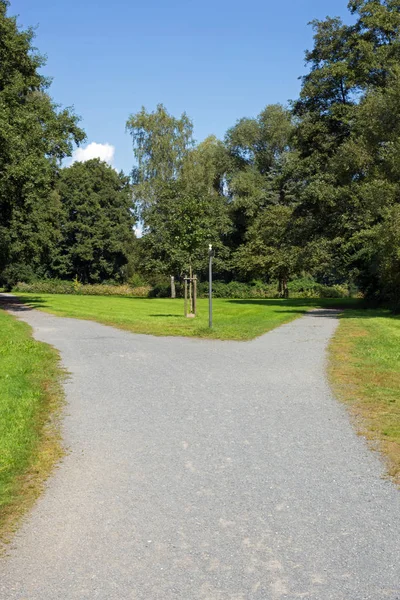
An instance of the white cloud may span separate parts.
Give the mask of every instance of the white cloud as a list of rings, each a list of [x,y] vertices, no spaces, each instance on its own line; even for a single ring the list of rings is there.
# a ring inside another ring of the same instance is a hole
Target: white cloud
[[[91,159],[95,158],[99,158],[100,160],[104,161],[110,165],[113,165],[115,151],[115,147],[112,145],[107,143],[103,144],[94,142],[92,142],[84,148],[77,148],[73,153],[72,158],[72,162],[84,162]]]

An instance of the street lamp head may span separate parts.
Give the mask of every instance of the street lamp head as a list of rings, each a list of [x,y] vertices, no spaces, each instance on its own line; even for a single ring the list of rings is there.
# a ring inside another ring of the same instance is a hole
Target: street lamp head
[[[209,244],[209,251],[212,251],[212,244]]]

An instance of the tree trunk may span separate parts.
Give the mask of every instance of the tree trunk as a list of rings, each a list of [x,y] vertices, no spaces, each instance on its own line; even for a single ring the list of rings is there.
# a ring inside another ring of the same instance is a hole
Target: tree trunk
[[[289,298],[289,292],[287,283],[287,279],[285,278],[283,281],[283,296],[285,299]]]
[[[175,279],[173,275],[171,275],[171,298],[175,299],[176,298],[176,294]]]
[[[283,282],[282,278],[279,278],[278,283],[278,296],[280,299],[283,295]]]

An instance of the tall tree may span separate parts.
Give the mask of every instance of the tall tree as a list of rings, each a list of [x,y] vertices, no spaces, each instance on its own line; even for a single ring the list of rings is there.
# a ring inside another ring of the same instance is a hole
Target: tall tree
[[[280,105],[268,105],[256,119],[242,119],[233,127],[227,133],[225,142],[231,158],[231,169],[228,175],[228,182],[231,199],[231,213],[234,225],[233,247],[235,251],[232,265],[244,277],[278,278],[284,288],[289,276],[296,270],[297,252],[292,246],[290,239],[293,208],[295,204],[295,198],[292,193],[288,167],[292,159],[291,140],[294,128],[290,112]]]
[[[227,199],[223,193],[223,179],[225,151],[221,143],[216,138],[211,137],[189,152],[183,161],[181,171],[178,177],[166,183],[153,182],[156,191],[157,201],[146,208],[144,212],[144,219],[146,226],[143,242],[146,268],[150,271],[181,276],[191,268],[199,274],[205,271],[208,244],[212,243],[216,251],[215,268],[219,272],[226,268],[228,253],[225,241],[231,226],[228,211]]]
[[[310,248],[321,247],[331,256],[328,260],[338,276],[346,277],[353,274],[365,288],[374,252],[369,243],[391,212],[390,208],[398,202],[398,177],[395,173],[395,157],[399,133],[397,125],[400,116],[397,85],[400,54],[400,9],[397,1],[385,0],[353,0],[348,7],[357,19],[353,25],[344,25],[338,18],[314,22],[315,42],[313,50],[305,54],[311,70],[304,79],[300,99],[293,107],[299,122],[296,132],[295,142],[299,151],[297,194],[300,200],[297,215],[312,224],[307,238]]]
[[[192,137],[193,127],[192,123],[185,112],[178,119],[169,114],[163,105],[159,104],[154,112],[148,113],[144,107],[141,111],[130,116],[125,126],[132,138],[133,148],[136,164],[131,172],[135,186],[135,194],[140,206],[145,206],[157,200],[155,193],[157,183],[157,190],[165,183],[169,183],[178,177],[184,160],[188,152],[193,146],[193,141]]]
[[[215,265],[222,267],[227,255],[223,240],[230,226],[227,210],[227,200],[223,193],[226,152],[222,144],[215,138],[209,138],[195,148],[192,136],[192,124],[186,114],[177,119],[169,114],[163,106],[159,105],[154,113],[147,113],[144,108],[140,113],[131,116],[127,123],[127,128],[132,135],[134,154],[137,164],[133,170],[134,194],[140,209],[140,215],[143,225],[142,252],[144,267],[147,272],[181,275],[191,267],[198,272],[204,269],[207,244],[213,243],[218,252]]]
[[[70,109],[61,109],[53,102],[48,94],[49,81],[38,73],[45,61],[32,47],[33,33],[32,28],[25,31],[19,29],[15,18],[7,16],[8,1],[0,0],[0,279],[6,283],[48,272],[50,257],[55,247],[57,236],[58,204],[53,192],[61,160],[72,153],[73,144],[82,141],[86,135],[77,125],[78,119]]]
[[[98,159],[93,159],[83,163],[75,163],[70,167],[62,170],[57,188],[62,209],[61,216],[60,238],[57,250],[54,254],[53,265],[54,272],[61,277],[73,278],[75,274],[82,283],[99,282],[110,279],[121,280],[124,274],[123,269],[127,262],[130,247],[134,237],[133,229],[135,222],[135,218],[131,186],[128,178],[121,173],[117,173],[113,168]]]

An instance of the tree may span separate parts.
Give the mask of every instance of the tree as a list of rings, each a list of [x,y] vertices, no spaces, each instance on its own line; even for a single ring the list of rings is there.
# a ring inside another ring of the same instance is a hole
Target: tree
[[[199,274],[205,271],[208,244],[212,243],[216,251],[215,267],[217,272],[226,268],[225,262],[228,257],[228,250],[224,243],[230,228],[227,199],[222,192],[222,184],[225,152],[221,143],[215,138],[208,138],[196,148],[190,151],[183,162],[179,177],[167,183],[153,182],[157,201],[146,208],[143,214],[146,226],[143,244],[147,272],[156,272],[181,276],[191,268]]]
[[[82,141],[86,135],[77,125],[78,119],[70,109],[61,109],[53,103],[47,92],[50,82],[38,73],[45,60],[32,48],[33,33],[31,29],[20,31],[14,18],[7,16],[8,1],[0,0],[0,279],[6,283],[13,283],[18,279],[31,277],[35,274],[48,274],[50,260],[57,241],[58,202],[53,192],[61,160],[72,153],[73,144]]]
[[[313,50],[305,55],[312,69],[304,79],[299,101],[293,105],[298,121],[294,141],[299,153],[296,169],[301,176],[297,179],[297,195],[300,201],[295,214],[311,226],[303,237],[312,247],[321,248],[328,253],[331,272],[342,278],[356,277],[365,290],[371,290],[379,281],[371,275],[377,262],[377,255],[373,247],[377,233],[393,212],[391,208],[399,202],[397,159],[398,154],[400,105],[399,101],[400,13],[398,3],[390,0],[356,0],[349,3],[349,9],[357,18],[356,23],[348,26],[336,19],[314,22],[315,42]]]
[[[193,124],[184,112],[179,119],[170,115],[161,103],[154,112],[150,113],[143,107],[139,113],[130,116],[126,124],[126,128],[132,138],[134,155],[137,163],[132,170],[132,176],[135,187],[135,196],[141,208],[157,201],[155,190],[160,188],[163,183],[167,184],[176,179],[179,175],[184,160],[188,152],[193,146],[192,134]]]
[[[143,224],[143,238],[141,242],[141,253],[144,271],[149,274],[158,273],[180,275],[191,268],[198,272],[204,270],[207,243],[213,243],[217,250],[216,266],[222,267],[227,256],[227,250],[222,241],[230,226],[227,210],[227,199],[224,195],[224,178],[227,156],[223,144],[212,136],[194,148],[192,136],[192,124],[185,113],[178,119],[170,115],[163,106],[159,105],[154,113],[147,113],[143,107],[142,112],[131,116],[127,123],[127,128],[132,135],[134,152],[137,163],[133,170],[134,194],[140,209],[140,217]]]
[[[231,168],[227,178],[231,201],[230,207],[234,228],[232,243],[234,252],[233,265],[239,275],[244,277],[279,278],[280,288],[285,289],[288,277],[296,271],[297,253],[289,239],[291,230],[292,216],[296,198],[292,195],[289,168],[292,158],[291,140],[294,128],[290,112],[280,105],[268,105],[256,119],[242,119],[227,132],[225,141],[231,160]]]
[[[299,270],[300,248],[295,246],[291,238],[291,227],[293,220],[293,211],[291,207],[277,204],[270,206],[266,209],[259,212],[246,233],[246,242],[239,247],[234,256],[235,265],[240,274],[253,278],[267,278],[277,279],[279,283],[279,295],[287,296],[289,278]]]
[[[61,223],[58,250],[54,253],[53,270],[58,276],[71,278],[76,275],[81,282],[89,283],[112,279],[121,279],[123,275],[123,267],[127,263],[130,246],[134,237],[133,229],[135,220],[132,192],[129,180],[122,172],[118,174],[113,168],[98,159],[94,159],[83,163],[75,163],[70,167],[62,170],[57,188],[61,210]]]

